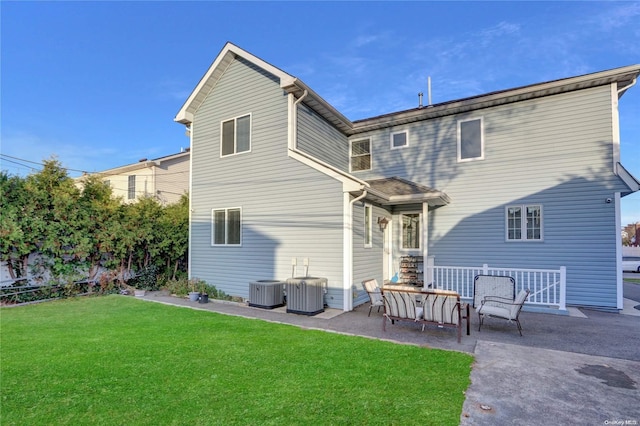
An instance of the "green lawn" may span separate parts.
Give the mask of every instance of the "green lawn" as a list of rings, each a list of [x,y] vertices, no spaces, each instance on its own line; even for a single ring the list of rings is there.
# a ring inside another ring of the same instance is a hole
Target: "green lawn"
[[[342,335],[152,303],[116,295],[104,297],[80,298],[14,308],[4,308],[0,311],[1,425],[215,425],[245,424],[250,425],[406,425],[413,424],[458,425],[465,391],[470,383],[471,356],[463,353],[442,351]]]

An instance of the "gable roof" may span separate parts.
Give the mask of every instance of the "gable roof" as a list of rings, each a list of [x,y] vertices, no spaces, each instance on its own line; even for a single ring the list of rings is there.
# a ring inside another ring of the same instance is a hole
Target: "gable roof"
[[[354,121],[352,134],[429,119],[490,107],[589,88],[616,83],[619,92],[617,97],[621,97],[628,88],[635,83],[640,71],[640,65],[633,65],[600,72],[513,88],[446,102],[425,107],[419,107],[412,109]]]
[[[337,128],[346,133],[352,126],[351,122],[326,101],[298,78],[287,73],[252,54],[231,43],[227,42],[205,74],[199,82],[173,120],[186,125],[192,124],[194,115],[212,89],[223,74],[226,69],[237,57],[241,57],[273,75],[280,80],[280,86],[286,93],[292,93],[298,98],[307,93],[304,102]]]
[[[115,175],[132,172],[133,171],[153,167],[160,167],[163,162],[184,157],[189,158],[190,154],[190,147],[181,152],[168,155],[149,160],[145,158],[140,160],[136,163],[132,163],[104,170],[100,172],[94,172],[104,176]]]
[[[464,112],[593,87],[616,83],[619,91],[619,97],[633,84],[640,73],[640,65],[634,65],[578,76],[513,88],[441,103],[382,115],[352,122],[298,78],[289,74],[239,47],[231,43],[227,42],[173,120],[186,125],[192,124],[194,114],[232,61],[240,57],[253,63],[278,78],[282,89],[287,93],[292,93],[298,99],[306,93],[304,102],[326,120],[347,136],[363,132]]]

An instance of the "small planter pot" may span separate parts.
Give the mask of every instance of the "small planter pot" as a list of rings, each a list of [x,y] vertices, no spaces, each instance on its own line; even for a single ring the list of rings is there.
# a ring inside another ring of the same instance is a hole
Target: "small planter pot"
[[[198,292],[189,292],[189,300],[192,302],[197,302],[200,297],[200,293]]]
[[[141,297],[145,296],[146,292],[146,290],[142,290],[136,289],[134,291],[134,296],[137,297]]]
[[[208,303],[209,299],[208,298],[208,294],[205,293],[200,295],[199,303]]]

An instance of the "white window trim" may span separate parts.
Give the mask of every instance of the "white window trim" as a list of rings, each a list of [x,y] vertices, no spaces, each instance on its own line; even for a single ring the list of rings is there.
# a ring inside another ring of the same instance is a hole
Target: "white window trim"
[[[484,117],[474,117],[467,119],[457,121],[457,162],[470,162],[475,161],[484,160],[485,156],[485,140]],[[466,122],[480,120],[480,133],[481,155],[478,157],[461,159],[462,154],[461,149],[461,124]]]
[[[365,203],[364,208],[364,214],[363,227],[364,233],[363,237],[364,248],[373,248],[373,228],[372,223],[373,213],[373,209],[371,204]],[[369,239],[369,242],[367,242],[367,235]],[[368,217],[368,223],[366,222]]]
[[[373,156],[372,141],[371,137],[364,137],[366,138],[361,138],[350,141],[349,146],[349,168],[350,172],[362,172],[371,171],[373,168]],[[370,141],[369,142],[370,169],[353,170],[353,166],[352,162],[353,156],[353,142],[360,142],[366,140]]]
[[[406,148],[410,146],[409,132],[408,130],[404,130],[402,131],[392,132],[390,135],[390,149],[393,150]],[[401,146],[394,146],[393,142],[394,136],[394,135],[401,134],[403,133],[406,134],[406,144]]]
[[[543,205],[539,203],[531,203],[529,204],[512,204],[505,206],[504,227],[505,225],[505,242],[514,243],[524,242],[535,243],[544,241],[544,212]],[[540,239],[527,239],[527,231],[526,208],[529,207],[540,207]],[[518,207],[522,209],[523,214],[521,222],[521,239],[509,239],[509,216],[508,209],[514,207]]]
[[[211,247],[238,247],[242,246],[243,240],[242,236],[243,232],[243,223],[242,225],[243,216],[242,207],[231,207],[227,208],[213,208],[211,211],[211,219],[210,223],[211,227]],[[240,226],[240,244],[230,244],[226,243],[228,239],[227,230],[228,212],[231,210],[239,210],[240,214],[239,222]],[[215,244],[215,212],[225,210],[225,242],[224,244]]]
[[[404,248],[404,233],[402,228],[403,224],[403,216],[411,214],[418,214],[419,218],[418,222],[422,228],[423,224],[423,217],[422,212],[418,211],[406,211],[399,214],[399,224],[400,228],[399,233],[399,247],[402,252],[413,253],[421,252],[423,247],[423,231],[424,230],[420,229],[420,233],[418,241],[418,248]]]
[[[220,158],[226,158],[238,155],[249,153],[252,151],[252,128],[253,122],[252,117],[252,113],[246,113],[248,114],[243,114],[227,119],[221,120],[220,125]],[[239,118],[248,117],[249,117],[249,150],[240,152],[237,152],[237,128],[238,130],[237,121]],[[230,121],[234,121],[234,153],[230,154],[223,154],[223,124]]]

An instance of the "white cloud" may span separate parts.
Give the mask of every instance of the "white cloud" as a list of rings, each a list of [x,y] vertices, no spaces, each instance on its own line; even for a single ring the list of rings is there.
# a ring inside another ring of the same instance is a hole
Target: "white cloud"
[[[381,38],[377,35],[363,35],[356,37],[356,38],[352,43],[353,46],[357,48],[373,43],[380,39]]]
[[[633,25],[637,28],[640,27],[639,21],[640,17],[640,3],[636,2],[630,3],[614,3],[616,7],[599,14],[594,17],[594,22],[604,30],[607,31],[613,31],[629,24]]]
[[[477,36],[479,40],[479,44],[485,47],[489,46],[493,41],[501,37],[509,36],[511,35],[518,34],[520,30],[520,25],[518,24],[506,22],[503,21],[492,27],[486,28],[478,32]]]

